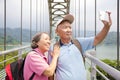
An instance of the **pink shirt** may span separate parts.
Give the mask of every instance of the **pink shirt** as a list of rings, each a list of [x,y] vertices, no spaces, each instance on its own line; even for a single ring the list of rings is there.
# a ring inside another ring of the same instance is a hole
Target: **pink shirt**
[[[35,76],[34,76],[33,80],[48,80],[48,77],[44,75],[43,74],[44,70],[50,66],[48,65],[46,56],[41,53],[37,47],[35,50],[36,51],[32,51],[29,53],[28,54],[25,61],[24,70],[24,78],[25,80],[29,80],[29,79],[33,73],[34,72],[35,72]]]

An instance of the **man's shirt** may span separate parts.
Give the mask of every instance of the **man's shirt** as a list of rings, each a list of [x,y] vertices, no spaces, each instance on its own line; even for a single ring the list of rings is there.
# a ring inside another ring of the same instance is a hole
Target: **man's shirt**
[[[60,57],[59,55],[56,71],[55,80],[87,80],[86,72],[85,67],[82,56],[78,48],[71,42],[68,44],[62,44],[60,48]],[[92,49],[94,47],[93,44],[94,38],[92,37],[90,38],[78,38],[79,43],[80,42],[82,49],[83,53],[82,51],[83,55],[85,51],[89,49]],[[48,58],[49,56],[49,62],[51,62],[51,57],[49,54]]]

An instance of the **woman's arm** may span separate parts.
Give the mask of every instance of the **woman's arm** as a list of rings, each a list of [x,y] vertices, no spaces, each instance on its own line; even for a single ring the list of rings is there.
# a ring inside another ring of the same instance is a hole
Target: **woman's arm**
[[[55,71],[57,64],[57,60],[59,56],[60,52],[60,49],[58,44],[55,44],[54,46],[53,53],[51,53],[52,57],[53,57],[51,62],[49,66],[43,73],[45,75],[49,77],[53,75]]]

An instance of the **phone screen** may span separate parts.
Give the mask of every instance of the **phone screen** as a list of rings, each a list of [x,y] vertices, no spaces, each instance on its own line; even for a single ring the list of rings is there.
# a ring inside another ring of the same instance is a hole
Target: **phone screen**
[[[99,14],[99,19],[102,20],[108,20],[107,15],[108,14],[104,11],[100,11]]]

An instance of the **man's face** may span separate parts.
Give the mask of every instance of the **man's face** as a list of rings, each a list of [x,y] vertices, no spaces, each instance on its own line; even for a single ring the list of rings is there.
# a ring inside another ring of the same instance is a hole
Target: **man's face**
[[[59,38],[66,39],[70,39],[72,35],[72,31],[71,24],[67,21],[62,22],[60,25],[59,24],[56,30],[57,35],[61,37]]]

